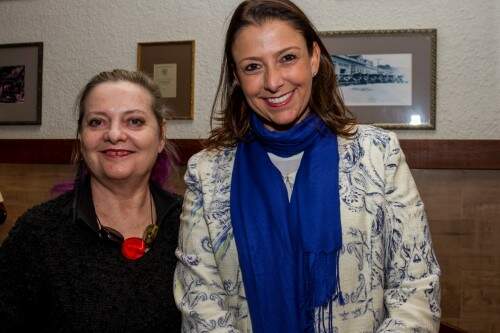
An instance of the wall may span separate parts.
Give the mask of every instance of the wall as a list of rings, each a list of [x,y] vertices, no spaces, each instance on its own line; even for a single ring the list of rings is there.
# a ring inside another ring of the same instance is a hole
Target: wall
[[[0,43],[44,41],[43,111],[41,126],[0,126],[0,139],[37,138],[73,138],[75,130],[75,118],[72,110],[75,97],[80,89],[91,76],[102,70],[120,67],[130,69],[136,69],[136,51],[138,42],[179,40],[196,40],[195,86],[195,121],[171,121],[168,135],[172,138],[203,138],[207,136],[209,125],[209,111],[215,91],[222,50],[222,41],[228,16],[240,0],[100,0],[0,0]],[[400,0],[296,0],[321,31],[341,30],[421,28],[438,28],[437,95],[437,131],[399,131],[400,138],[429,139],[500,139],[500,68],[500,5],[498,0],[424,0],[420,1]]]

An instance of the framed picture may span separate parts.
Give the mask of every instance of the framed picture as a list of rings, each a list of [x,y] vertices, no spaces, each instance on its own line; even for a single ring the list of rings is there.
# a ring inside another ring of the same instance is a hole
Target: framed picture
[[[173,42],[164,42],[138,43],[138,70],[142,71],[149,75],[159,85],[162,97],[169,108],[173,119],[193,119],[194,71],[194,58],[195,46],[194,41],[177,41]]]
[[[0,125],[34,125],[41,124],[42,92],[43,48],[43,42],[36,42],[34,43],[4,44],[0,46]]]
[[[360,123],[371,124],[386,128],[399,129],[435,129],[436,99],[436,29],[415,29],[409,30],[340,31],[332,32],[321,32],[320,36],[326,47],[334,64],[337,80],[345,103],[357,118]]]

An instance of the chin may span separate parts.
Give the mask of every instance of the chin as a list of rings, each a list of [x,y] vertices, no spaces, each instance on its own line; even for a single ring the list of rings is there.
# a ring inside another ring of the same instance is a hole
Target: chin
[[[266,122],[268,126],[275,129],[276,130],[286,130],[292,127],[297,123],[300,121],[299,117],[292,116],[290,117],[280,117],[272,118],[270,121]]]

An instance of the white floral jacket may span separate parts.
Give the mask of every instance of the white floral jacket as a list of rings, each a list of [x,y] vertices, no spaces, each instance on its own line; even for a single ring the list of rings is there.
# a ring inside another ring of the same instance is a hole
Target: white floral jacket
[[[440,315],[439,267],[432,248],[424,207],[397,139],[393,133],[370,126],[359,125],[356,135],[351,139],[339,138],[339,174],[343,239],[340,261],[340,283],[346,305],[334,303],[333,320],[335,332],[438,332]],[[179,245],[176,253],[180,261],[176,269],[174,292],[177,304],[183,315],[183,332],[253,332],[230,219],[230,194],[232,169],[236,150],[229,148],[217,151],[202,151],[190,159],[185,177],[187,187],[181,220]]]

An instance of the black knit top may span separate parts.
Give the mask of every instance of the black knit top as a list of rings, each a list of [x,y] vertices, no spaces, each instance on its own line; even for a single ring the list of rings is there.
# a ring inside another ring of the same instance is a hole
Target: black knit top
[[[181,317],[175,306],[173,295],[173,276],[176,260],[174,253],[177,243],[179,216],[181,208],[181,199],[152,185],[151,190],[156,207],[159,232],[149,251],[137,261],[130,261],[122,257],[119,244],[100,238],[91,197],[89,185],[85,184],[80,189],[79,200],[75,200],[75,194],[71,192],[29,210],[19,219],[0,249],[0,331],[13,332],[30,330],[40,332],[180,332]]]

